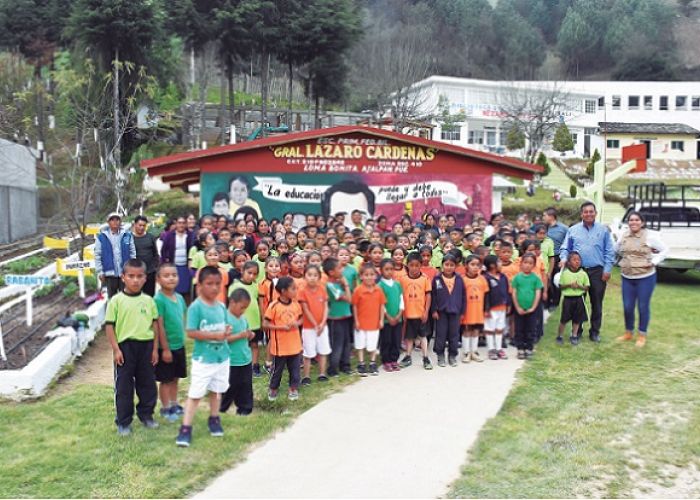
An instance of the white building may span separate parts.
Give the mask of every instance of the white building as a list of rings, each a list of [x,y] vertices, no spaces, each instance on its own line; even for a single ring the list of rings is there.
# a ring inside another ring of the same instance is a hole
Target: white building
[[[700,82],[599,82],[513,81],[496,81],[438,76],[432,76],[412,85],[417,116],[439,116],[441,99],[449,104],[450,115],[463,114],[466,118],[452,127],[445,127],[435,118],[434,139],[447,141],[464,146],[505,154],[506,132],[503,108],[512,109],[514,102],[523,100],[523,96],[541,96],[558,92],[566,98],[557,121],[566,123],[574,140],[574,149],[566,156],[587,157],[597,148],[603,154],[607,137],[601,130],[601,123],[611,123],[685,125],[691,129],[700,130]],[[649,157],[664,158],[661,152],[670,150],[670,144],[678,146],[678,138],[656,133],[642,135],[637,141],[649,144]],[[700,159],[700,148],[696,137],[688,135],[682,151],[674,150],[673,159]],[[613,139],[607,142],[609,158],[620,158],[621,141]],[[636,139],[633,134],[625,144],[634,143]],[[665,127],[649,127],[657,132]]]

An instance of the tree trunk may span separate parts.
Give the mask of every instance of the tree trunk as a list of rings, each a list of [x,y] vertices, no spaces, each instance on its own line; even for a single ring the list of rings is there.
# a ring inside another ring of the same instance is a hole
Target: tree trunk
[[[113,158],[115,171],[121,167],[121,158],[120,129],[121,125],[120,114],[120,104],[119,81],[120,77],[119,70],[119,50],[115,49],[113,65],[113,137]]]
[[[314,128],[318,129],[321,128],[320,117],[320,98],[318,94],[319,93],[315,93],[314,98],[315,102],[314,111]]]
[[[40,158],[42,161],[44,157],[45,147],[44,114],[44,91],[41,79],[41,65],[36,65],[34,73],[34,82],[36,97],[36,112],[37,124],[36,128],[37,132],[37,141],[36,146],[39,151]]]
[[[293,65],[291,59],[288,63],[288,99],[286,123],[290,131],[292,130],[292,123],[293,119],[292,114],[293,90]]]
[[[227,79],[224,64],[222,64],[220,70],[220,99],[218,116],[219,130],[220,128],[219,139],[219,145],[226,145],[226,136],[228,116],[226,110]]]
[[[270,61],[270,55],[267,46],[263,46],[261,56],[261,101],[262,99],[261,108],[261,125],[263,128],[262,138],[265,136],[265,126],[267,122],[267,112],[268,90],[268,76]]]

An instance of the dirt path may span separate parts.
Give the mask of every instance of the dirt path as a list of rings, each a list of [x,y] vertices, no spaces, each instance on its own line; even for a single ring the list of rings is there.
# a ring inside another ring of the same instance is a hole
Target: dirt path
[[[73,372],[68,376],[58,382],[55,388],[51,391],[51,395],[61,395],[69,392],[81,384],[86,384],[111,385],[113,381],[113,375],[112,352],[104,333],[100,332],[82,356],[75,361]]]

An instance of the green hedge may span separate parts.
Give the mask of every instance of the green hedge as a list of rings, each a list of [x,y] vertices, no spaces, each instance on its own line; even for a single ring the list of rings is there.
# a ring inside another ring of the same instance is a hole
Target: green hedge
[[[148,200],[146,211],[149,215],[156,213],[164,213],[168,217],[183,215],[194,213],[197,217],[199,214],[199,200],[190,195],[179,190],[172,190],[166,192],[154,193]]]

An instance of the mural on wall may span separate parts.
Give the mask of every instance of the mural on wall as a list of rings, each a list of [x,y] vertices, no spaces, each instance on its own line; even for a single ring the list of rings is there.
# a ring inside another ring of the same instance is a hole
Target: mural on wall
[[[225,214],[239,218],[250,212],[267,219],[280,218],[286,213],[300,214],[321,213],[326,216],[358,209],[368,218],[386,215],[392,223],[408,212],[416,220],[426,212],[453,213],[460,222],[469,222],[474,212],[490,215],[492,179],[491,173],[465,174],[448,174],[431,169],[439,152],[433,148],[395,143],[382,139],[342,138],[321,138],[310,142],[268,148],[252,161],[249,169],[225,172],[221,168],[214,172],[203,171],[201,179],[201,213]]]

